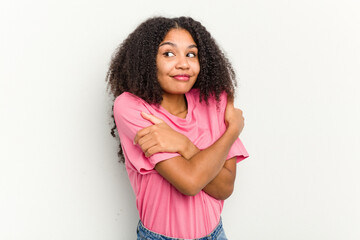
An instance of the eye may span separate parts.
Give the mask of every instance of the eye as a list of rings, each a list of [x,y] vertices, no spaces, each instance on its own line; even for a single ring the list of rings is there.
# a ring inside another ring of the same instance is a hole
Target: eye
[[[175,56],[174,53],[170,52],[166,52],[162,54],[167,57],[171,57]]]
[[[196,57],[196,54],[192,52],[191,52],[187,54],[187,56],[192,58]]]

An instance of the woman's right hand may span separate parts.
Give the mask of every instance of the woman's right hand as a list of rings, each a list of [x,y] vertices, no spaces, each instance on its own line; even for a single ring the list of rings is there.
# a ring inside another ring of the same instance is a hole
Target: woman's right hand
[[[225,123],[227,127],[227,129],[232,128],[236,131],[238,131],[238,135],[240,134],[244,127],[244,119],[242,110],[239,109],[234,107],[234,99],[228,98],[225,114]]]
[[[151,122],[153,125],[142,129],[138,131],[134,139],[134,144],[139,144],[139,145],[147,158],[154,154],[160,152],[177,152],[185,158],[188,159],[198,152],[199,150],[186,136],[174,130],[161,119],[153,115],[142,112],[141,115],[143,118]]]

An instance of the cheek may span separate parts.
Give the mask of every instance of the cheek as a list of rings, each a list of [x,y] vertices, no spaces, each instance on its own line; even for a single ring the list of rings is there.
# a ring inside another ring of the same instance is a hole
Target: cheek
[[[169,72],[171,69],[171,67],[169,63],[167,63],[159,61],[157,64],[157,69],[158,75],[164,75],[168,73],[169,73]]]
[[[200,67],[199,63],[195,64],[194,63],[193,70],[196,75],[198,75],[200,71]]]

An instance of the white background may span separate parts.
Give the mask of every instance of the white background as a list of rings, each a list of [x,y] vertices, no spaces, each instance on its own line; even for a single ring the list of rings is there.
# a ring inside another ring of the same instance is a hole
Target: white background
[[[224,203],[223,220],[228,239],[263,240],[313,240],[360,239],[360,163],[360,99],[359,95],[360,65],[360,8],[357,0],[318,0],[288,1],[283,0],[219,1],[103,1],[97,0],[69,1],[17,1],[1,2],[0,9],[0,124],[0,240],[43,240],[47,239],[104,240],[135,239],[135,230],[138,219],[134,196],[124,166],[117,162],[118,143],[110,135],[110,113],[111,101],[106,92],[105,77],[112,52],[136,26],[149,17],[160,15],[171,17],[186,15],[202,22],[213,35],[234,65],[239,81],[236,103],[244,112],[246,125],[241,137],[251,157],[238,164],[238,174],[234,194]]]

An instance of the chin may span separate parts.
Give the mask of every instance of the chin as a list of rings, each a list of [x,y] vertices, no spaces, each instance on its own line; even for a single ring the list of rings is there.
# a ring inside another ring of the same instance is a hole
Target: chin
[[[191,82],[172,82],[168,83],[164,86],[162,86],[163,91],[169,94],[184,94],[190,91],[195,83],[196,82],[189,81]]]
[[[164,91],[165,93],[175,95],[179,95],[187,93],[189,91]]]
[[[190,91],[192,88],[178,88],[176,89],[171,90],[173,91],[168,91],[168,93],[175,94],[184,94]]]

